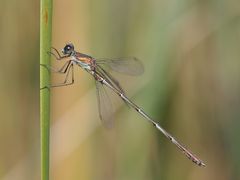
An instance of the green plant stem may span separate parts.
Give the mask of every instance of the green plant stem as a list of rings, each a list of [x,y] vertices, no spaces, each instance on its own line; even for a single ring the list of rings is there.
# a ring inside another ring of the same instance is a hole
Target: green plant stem
[[[50,90],[46,88],[47,89],[44,89],[40,90],[40,125],[41,131],[40,129],[41,137],[41,180],[49,180],[49,145],[50,123]],[[47,66],[47,67],[50,66],[50,56],[46,53],[50,50],[51,46],[52,20],[52,0],[41,0],[40,9],[40,64],[43,64]],[[42,66],[40,66],[40,87],[44,87],[49,85],[50,83],[50,73],[47,69]]]

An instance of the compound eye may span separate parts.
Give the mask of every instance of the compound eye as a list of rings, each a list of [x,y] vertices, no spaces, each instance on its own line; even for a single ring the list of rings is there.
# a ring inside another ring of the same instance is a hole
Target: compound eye
[[[66,50],[69,50],[67,51],[71,50],[71,46],[69,45],[67,45],[66,48]]]
[[[63,54],[71,54],[72,52],[73,50],[74,52],[74,46],[71,44],[66,44],[66,45],[63,49],[63,51],[62,49]]]
[[[70,45],[66,45],[64,49],[64,50],[66,53],[70,51],[71,50],[71,46]]]

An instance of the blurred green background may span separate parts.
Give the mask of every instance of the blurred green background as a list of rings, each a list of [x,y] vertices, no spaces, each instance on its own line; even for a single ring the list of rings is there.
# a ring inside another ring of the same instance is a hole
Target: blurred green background
[[[172,180],[201,180],[219,180],[240,179],[240,110],[240,2],[236,0],[223,1],[219,0],[200,1],[194,0],[171,1],[163,0],[60,0],[54,1],[53,12],[53,46],[60,50],[68,42],[74,43],[77,50],[95,57],[114,57],[135,56],[142,60],[145,67],[145,74],[139,77],[129,77],[122,75],[116,75],[130,97],[152,117],[207,163],[207,168],[198,167],[186,158],[159,132],[149,123],[143,120],[134,110],[121,106],[117,108],[115,127],[107,131],[102,125],[98,117],[97,103],[95,93],[95,85],[92,77],[80,69],[75,68],[76,84],[70,87],[51,89],[51,167],[50,171],[51,179],[58,180],[80,179],[113,180],[153,180],[157,179]],[[0,50],[1,54],[0,77],[1,81],[0,86],[1,107],[0,112],[0,180],[40,180],[39,87],[39,2],[28,0],[21,1],[13,0],[1,0],[0,11]],[[53,74],[52,82],[56,83],[64,80],[62,76]],[[52,65],[59,68],[62,63],[52,60]]]

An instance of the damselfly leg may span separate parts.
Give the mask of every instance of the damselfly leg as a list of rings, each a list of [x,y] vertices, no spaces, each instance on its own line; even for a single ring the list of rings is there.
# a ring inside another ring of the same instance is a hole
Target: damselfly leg
[[[61,56],[59,52],[56,48],[52,47],[50,48],[53,49],[57,54],[57,55],[53,52],[51,51],[47,53],[50,55],[52,55],[56,58],[54,59],[61,60],[65,58],[69,57],[69,55],[67,55]]]
[[[73,61],[71,60],[67,60],[69,61],[65,62],[63,66],[59,69],[58,70],[52,67],[47,66],[43,64],[39,64],[42,66],[49,70],[50,70],[55,73],[66,74],[65,79],[64,79],[63,83],[56,84],[54,85],[46,86],[42,88],[39,89],[41,90],[47,88],[59,87],[71,85],[74,83],[74,70]],[[48,52],[49,55],[53,55],[57,60],[61,60],[66,58],[70,56],[61,56],[57,49],[53,47],[51,47],[57,54],[57,55],[53,52]],[[71,71],[71,80],[69,83],[68,81],[70,72]]]

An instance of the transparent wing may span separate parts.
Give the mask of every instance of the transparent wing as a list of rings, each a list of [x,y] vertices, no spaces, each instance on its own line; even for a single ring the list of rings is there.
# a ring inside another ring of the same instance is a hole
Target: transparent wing
[[[94,82],[96,82],[97,98],[98,104],[99,116],[103,124],[106,128],[111,128],[114,124],[114,118],[115,108],[114,110],[112,102],[104,86],[101,82],[97,81]]]
[[[101,76],[105,79],[114,87],[123,93],[124,93],[124,91],[119,82],[108,72],[103,68],[101,66],[97,65],[96,70]]]
[[[127,57],[125,58],[116,58],[112,59],[104,58],[96,59],[96,64],[102,66],[106,66],[115,71],[121,73],[128,75],[130,75],[134,76],[142,74],[144,72],[144,68],[142,62],[136,58],[134,57]]]

